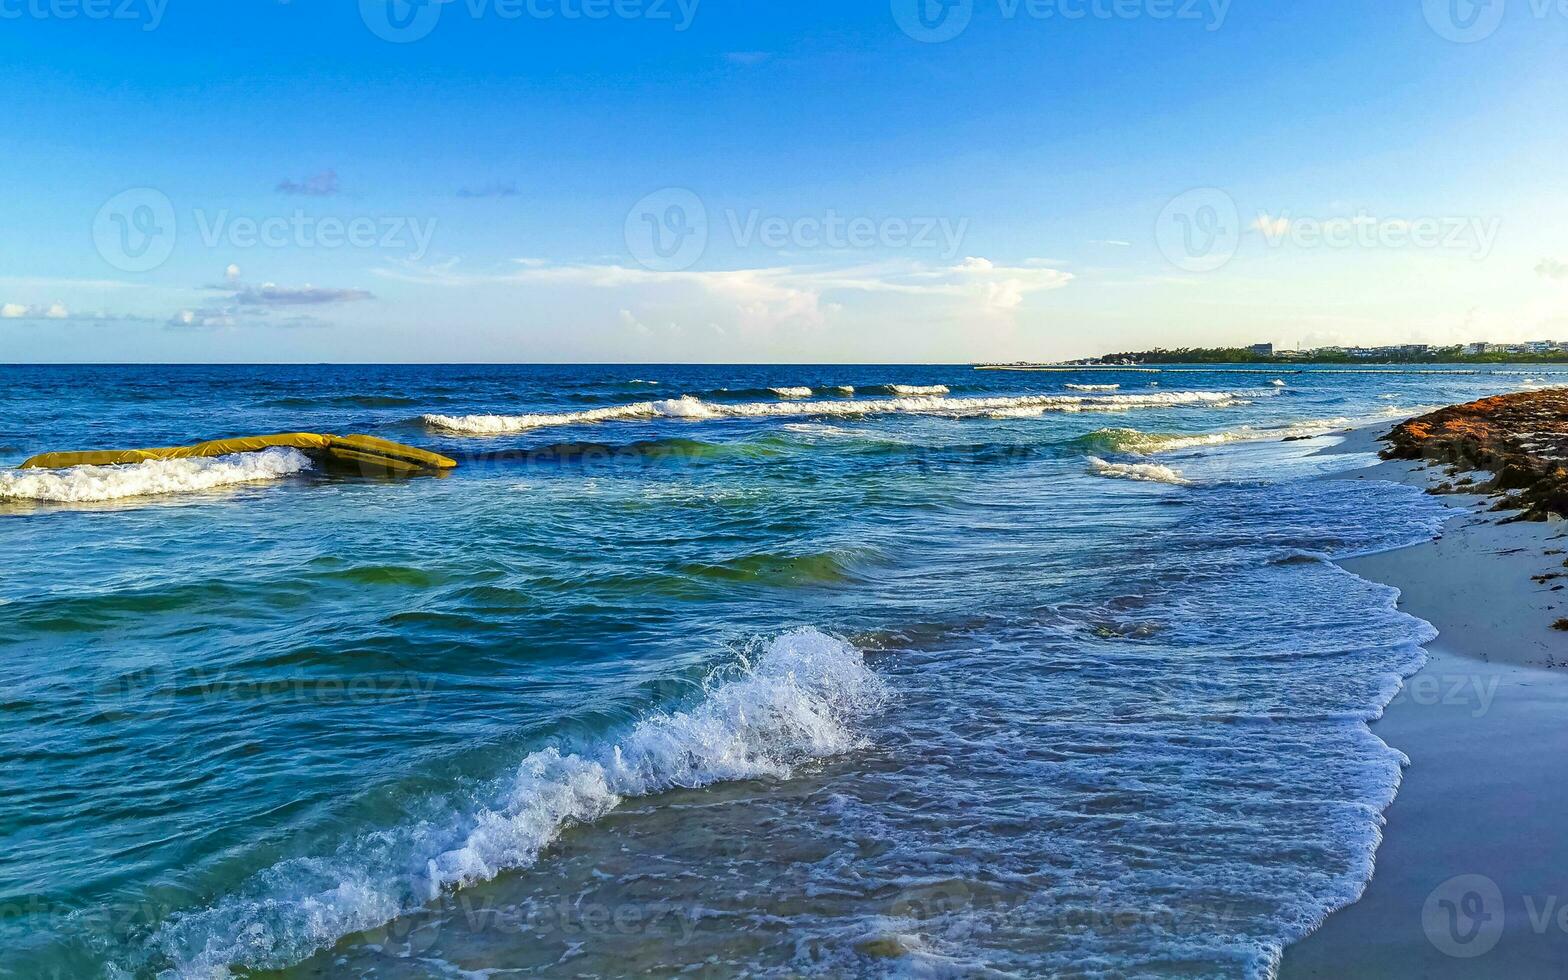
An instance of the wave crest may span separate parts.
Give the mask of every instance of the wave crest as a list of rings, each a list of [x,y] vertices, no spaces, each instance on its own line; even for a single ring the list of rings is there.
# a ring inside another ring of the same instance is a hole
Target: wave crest
[[[20,470],[0,472],[0,501],[25,501],[63,503],[89,503],[144,496],[195,492],[244,483],[277,480],[312,468],[311,460],[296,449],[273,448],[261,451],[210,458],[155,460],[120,466],[79,466],[61,470]]]
[[[1087,447],[1113,453],[1130,453],[1140,455],[1148,455],[1204,446],[1221,445],[1250,438],[1249,434],[1240,430],[1214,433],[1186,434],[1147,432],[1133,428],[1104,428],[1086,435],[1079,441]]]
[[[500,435],[553,426],[664,418],[707,419],[766,417],[859,417],[887,414],[925,414],[963,416],[1034,417],[1051,411],[1122,410],[1146,407],[1168,407],[1199,404],[1215,407],[1227,407],[1241,403],[1241,393],[1188,391],[1138,394],[1085,395],[1045,395],[974,397],[909,396],[875,400],[821,400],[716,404],[691,396],[574,412],[513,415],[424,415],[422,423],[448,432],[473,435]]]
[[[420,820],[349,843],[331,858],[289,860],[259,875],[247,889],[209,909],[173,916],[152,939],[154,952],[172,966],[166,975],[185,978],[223,976],[234,964],[263,969],[291,965],[354,933],[376,928],[454,889],[486,881],[505,871],[530,866],[567,825],[596,821],[630,797],[742,779],[787,778],[801,762],[841,754],[861,744],[857,723],[882,705],[887,695],[883,683],[851,644],[810,627],[758,643],[730,668],[710,677],[703,697],[687,710],[653,712],[617,736],[572,753],[553,746],[530,754],[512,775],[450,799],[451,815],[442,823]]]
[[[1144,482],[1155,482],[1181,486],[1190,485],[1191,481],[1185,478],[1180,471],[1158,464],[1134,463],[1112,463],[1098,457],[1089,457],[1090,472],[1100,476]]]

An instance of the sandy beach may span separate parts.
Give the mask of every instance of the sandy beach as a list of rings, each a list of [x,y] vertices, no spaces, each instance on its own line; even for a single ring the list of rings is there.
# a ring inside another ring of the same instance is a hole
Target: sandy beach
[[[1331,915],[1320,930],[1286,951],[1281,978],[1356,977],[1396,978],[1561,977],[1568,962],[1568,836],[1562,833],[1561,814],[1568,805],[1568,784],[1560,778],[1568,734],[1568,636],[1551,626],[1568,614],[1564,553],[1568,548],[1568,525],[1561,521],[1498,523],[1510,515],[1492,512],[1492,497],[1445,495],[1455,514],[1439,540],[1342,563],[1357,575],[1401,589],[1400,608],[1433,624],[1441,634],[1428,648],[1429,658],[1372,730],[1411,759],[1397,798],[1390,808],[1374,875],[1361,900]],[[1444,479],[1444,468],[1393,460],[1339,478],[1431,485]],[[1336,452],[1370,452],[1387,426],[1353,432]]]

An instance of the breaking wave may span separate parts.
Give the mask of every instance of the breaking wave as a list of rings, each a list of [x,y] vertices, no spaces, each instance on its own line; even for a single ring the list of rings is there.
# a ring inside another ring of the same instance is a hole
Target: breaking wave
[[[768,389],[774,394],[781,398],[788,398],[795,399],[808,398],[813,395],[813,388],[802,386],[795,386],[793,387],[775,387]]]
[[[458,416],[427,414],[420,419],[424,424],[448,432],[477,435],[495,435],[520,432],[544,427],[659,418],[711,419],[765,417],[857,417],[892,414],[921,414],[963,416],[1031,417],[1054,411],[1114,410],[1191,405],[1225,407],[1241,403],[1239,393],[1190,391],[1117,395],[1049,395],[955,398],[935,396],[901,397],[876,400],[822,400],[721,404],[689,396],[573,412],[512,415],[478,415]]]
[[[204,910],[173,916],[152,938],[150,952],[169,978],[226,977],[231,966],[273,970],[298,962],[352,934],[374,929],[447,893],[532,864],[565,827],[597,821],[629,798],[735,780],[789,778],[797,764],[844,753],[862,744],[857,724],[885,702],[885,686],[850,643],[808,627],[756,644],[733,665],[710,676],[701,699],[685,710],[653,712],[619,733],[572,752],[555,745],[530,754],[512,774],[438,801],[440,817],[420,819],[349,842],[330,857],[284,861],[254,878],[240,893]]]
[[[35,469],[0,472],[0,501],[27,501],[61,503],[89,503],[145,496],[203,491],[231,485],[280,479],[311,468],[310,459],[295,449],[274,448],[262,451],[211,458],[156,460],[117,466],[79,466],[61,470]]]
[[[1120,390],[1121,384],[1077,384],[1069,383],[1064,386],[1067,390],[1083,392],[1106,392]]]
[[[1134,428],[1106,428],[1090,433],[1077,441],[1080,445],[1092,451],[1146,455],[1241,442],[1274,440],[1291,441],[1324,435],[1355,424],[1353,420],[1346,418],[1305,421],[1272,428],[1245,426],[1230,430],[1206,433],[1171,433],[1147,432]]]
[[[1191,481],[1185,478],[1180,471],[1159,464],[1137,463],[1112,463],[1098,457],[1089,457],[1090,471],[1098,476],[1144,482],[1154,482],[1175,485],[1189,485]]]
[[[1213,433],[1189,434],[1146,432],[1133,428],[1104,428],[1091,433],[1078,440],[1080,444],[1090,449],[1113,453],[1125,453],[1148,455],[1204,446],[1220,445],[1249,438],[1245,430],[1237,430]]]

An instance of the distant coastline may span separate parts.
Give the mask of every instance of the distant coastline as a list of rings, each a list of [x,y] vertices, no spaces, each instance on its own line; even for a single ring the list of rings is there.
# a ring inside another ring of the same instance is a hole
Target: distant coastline
[[[982,363],[971,365],[977,371],[1146,373],[1201,373],[1223,370],[1238,374],[1288,375],[1293,374],[1442,374],[1461,375],[1545,373],[1544,369],[1568,364],[1568,357],[1558,361],[1445,362],[1373,361],[1334,362],[1330,361],[1287,361],[1132,363]]]
[[[1025,362],[977,365],[987,369],[1060,369],[1094,367],[1135,367],[1173,365],[1273,365],[1294,367],[1387,365],[1410,366],[1546,364],[1568,364],[1568,343],[1542,341],[1527,344],[1499,345],[1483,343],[1437,347],[1418,345],[1371,348],[1320,348],[1309,351],[1277,351],[1271,343],[1242,348],[1182,348],[1112,353],[1073,361],[1036,364]]]

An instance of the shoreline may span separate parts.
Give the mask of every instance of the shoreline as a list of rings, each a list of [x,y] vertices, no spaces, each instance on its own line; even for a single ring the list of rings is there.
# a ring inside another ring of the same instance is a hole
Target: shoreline
[[[1151,364],[1112,365],[1108,364],[972,364],[971,369],[978,371],[1057,373],[1087,372],[1132,373],[1210,373],[1221,371],[1231,374],[1370,374],[1403,375],[1476,376],[1496,375],[1512,376],[1568,373],[1568,360],[1543,363],[1538,370],[1528,370],[1529,365],[1504,362],[1491,365],[1456,362],[1449,364],[1436,363],[1428,365],[1392,362],[1380,365],[1341,364],[1337,362],[1217,363],[1207,366]]]
[[[1568,615],[1568,523],[1555,517],[1543,522],[1499,523],[1492,497],[1460,493],[1441,497],[1455,511],[1438,539],[1337,563],[1362,578],[1400,589],[1399,608],[1434,625],[1440,636],[1425,647],[1429,660],[1406,684],[1371,731],[1411,759],[1397,796],[1388,809],[1373,876],[1359,900],[1331,914],[1316,931],[1285,950],[1278,976],[1283,980],[1372,976],[1383,978],[1559,977],[1568,958],[1568,841],[1557,815],[1568,810],[1568,792],[1559,761],[1568,750],[1568,633],[1552,630],[1552,622]],[[1419,462],[1386,461],[1367,469],[1331,474],[1329,480],[1388,480],[1424,488],[1438,484],[1444,469]],[[1332,453],[1372,452],[1389,423],[1354,430]]]

